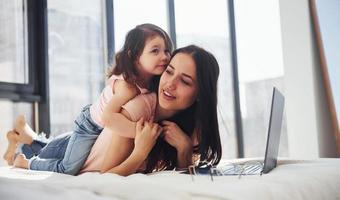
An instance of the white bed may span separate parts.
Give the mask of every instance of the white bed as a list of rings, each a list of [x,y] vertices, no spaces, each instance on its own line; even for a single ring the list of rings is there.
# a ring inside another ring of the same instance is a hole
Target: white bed
[[[127,177],[123,177],[112,174],[87,173],[77,176],[71,176],[49,172],[31,171],[8,167],[0,167],[0,199],[3,200],[28,200],[32,199],[37,200],[47,200],[56,199],[60,200],[75,199],[80,199],[84,200],[91,199],[95,200],[108,199],[182,199],[292,199],[296,200],[301,199],[340,199],[340,159],[323,159],[299,161],[286,159],[280,161],[279,166],[269,173],[264,175],[242,176],[239,180],[238,176],[226,176],[214,177],[214,181],[211,181],[209,176],[195,176],[193,181],[190,175],[186,175],[171,171],[156,173],[150,175],[136,174]]]

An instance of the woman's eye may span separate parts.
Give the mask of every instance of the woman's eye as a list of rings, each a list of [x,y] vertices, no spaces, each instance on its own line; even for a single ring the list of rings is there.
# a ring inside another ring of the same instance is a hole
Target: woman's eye
[[[170,75],[172,74],[172,71],[170,70],[166,70],[165,72]]]
[[[190,85],[190,83],[183,79],[182,78],[182,82],[186,85]]]

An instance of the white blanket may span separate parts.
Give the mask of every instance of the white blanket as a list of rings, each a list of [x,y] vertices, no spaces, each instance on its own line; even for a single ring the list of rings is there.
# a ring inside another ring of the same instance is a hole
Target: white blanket
[[[301,199],[340,199],[340,159],[319,159],[307,161],[285,160],[280,161],[280,165],[268,174],[247,176],[224,176],[214,177],[214,181],[211,181],[209,176],[194,176],[194,180],[190,175],[179,174],[178,172],[170,171],[155,173],[150,175],[136,174],[126,177],[110,174],[88,173],[77,176],[72,176],[50,172],[32,171],[8,167],[0,167],[0,200],[7,200],[13,199],[18,200],[49,200],[56,199],[60,200],[75,199],[80,199],[84,200],[91,199],[95,200],[108,199],[158,199],[255,199],[292,199],[296,200]]]

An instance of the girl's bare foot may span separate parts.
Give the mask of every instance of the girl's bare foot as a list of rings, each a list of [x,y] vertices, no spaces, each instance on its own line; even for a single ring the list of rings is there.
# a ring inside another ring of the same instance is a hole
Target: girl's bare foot
[[[28,161],[25,156],[24,154],[20,154],[18,155],[17,155],[14,161],[14,166],[20,168],[28,169]]]
[[[7,134],[8,146],[6,151],[3,157],[6,161],[7,161],[8,165],[13,165],[15,152],[17,147],[19,135],[16,132],[12,131],[8,131]]]
[[[26,122],[25,116],[21,115],[20,116],[19,115],[15,121],[14,126],[15,133],[16,131],[19,135],[18,141],[21,143],[26,144],[31,144],[33,141],[33,137],[34,139],[37,135],[32,129]]]

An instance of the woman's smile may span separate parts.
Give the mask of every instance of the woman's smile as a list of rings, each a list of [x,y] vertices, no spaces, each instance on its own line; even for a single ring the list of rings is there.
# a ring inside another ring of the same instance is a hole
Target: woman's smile
[[[169,101],[172,100],[176,99],[176,97],[169,92],[165,90],[164,89],[162,94],[164,95],[162,95],[164,99]]]

